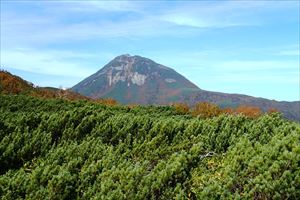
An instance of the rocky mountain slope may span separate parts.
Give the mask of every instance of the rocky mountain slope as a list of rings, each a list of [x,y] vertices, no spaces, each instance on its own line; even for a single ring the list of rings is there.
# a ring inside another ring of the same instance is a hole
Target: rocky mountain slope
[[[199,88],[177,72],[170,68],[157,63],[149,59],[138,56],[131,56],[127,54],[119,56],[114,59],[97,72],[71,88],[71,90],[90,97],[97,98],[110,97],[115,99],[122,103],[151,104],[166,104],[173,101],[178,101],[180,96],[185,93],[188,93],[192,91],[199,91]]]
[[[287,119],[300,120],[300,102],[282,102],[260,98],[237,94],[230,94],[206,91],[201,89],[181,75],[172,69],[157,63],[147,58],[139,56],[131,56],[127,54],[116,57],[110,62],[97,72],[90,76],[71,88],[71,90],[93,98],[101,98],[108,97],[113,98],[121,103],[148,104],[168,104],[174,102],[185,102],[192,105],[200,101],[205,101],[215,103],[223,107],[235,107],[241,105],[248,105],[260,107],[264,112],[270,108],[275,108],[282,112]]]

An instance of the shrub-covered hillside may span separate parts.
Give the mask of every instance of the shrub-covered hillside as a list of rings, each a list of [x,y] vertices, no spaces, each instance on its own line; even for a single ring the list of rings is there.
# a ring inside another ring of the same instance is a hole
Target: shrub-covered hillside
[[[2,199],[167,199],[297,199],[300,195],[300,124],[283,119],[279,114],[269,114],[253,119],[240,115],[222,115],[212,118],[203,119],[189,115],[178,115],[174,107],[107,106],[86,101],[70,101],[59,99],[40,99],[26,96],[0,95],[0,195]]]
[[[0,94],[20,94],[38,97],[49,98],[61,98],[73,100],[77,99],[86,100],[90,99],[77,93],[73,92],[69,90],[64,90],[56,88],[46,87],[42,87],[34,86],[34,84],[27,81],[21,78],[6,71],[0,69]]]

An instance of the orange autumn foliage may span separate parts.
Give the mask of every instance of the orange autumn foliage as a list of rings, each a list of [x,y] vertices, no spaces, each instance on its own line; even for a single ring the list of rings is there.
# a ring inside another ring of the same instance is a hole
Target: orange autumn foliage
[[[0,93],[7,94],[25,94],[36,97],[47,98],[61,98],[71,100],[92,100],[89,98],[76,93],[69,90],[65,90],[54,88],[44,88],[35,86],[31,83],[24,80],[23,79],[8,72],[3,70],[0,70]]]
[[[31,83],[29,83],[20,78],[21,77],[11,75],[9,72],[4,71],[0,71],[0,92],[6,94],[20,94],[20,93],[29,91],[33,86],[33,84]]]
[[[33,96],[47,98],[55,98],[56,96],[56,94],[54,92],[44,89],[37,88],[36,90],[32,91],[31,95]]]
[[[251,118],[255,118],[260,116],[262,113],[261,109],[258,107],[252,106],[242,105],[238,107],[237,107],[235,111],[237,114],[241,114]]]
[[[196,116],[200,116],[206,118],[208,118],[220,115],[222,111],[221,110],[217,105],[211,103],[205,102],[200,102],[196,104],[195,107],[192,112],[192,115]]]
[[[112,98],[102,98],[104,99],[100,99],[96,100],[96,102],[102,104],[110,106],[113,106],[118,104],[117,100],[116,100]]]
[[[234,109],[232,108],[223,108],[221,112],[225,114],[234,114]]]
[[[214,104],[206,102],[198,102],[192,112],[192,115],[196,116],[200,116],[205,118],[209,118],[217,116],[221,114],[229,114],[227,115],[241,114],[248,117],[252,118],[256,118],[260,116],[261,116],[262,112],[260,108],[258,107],[253,106],[243,105],[240,106],[235,109],[231,108],[221,108],[218,106]],[[268,112],[274,112],[278,111],[275,109],[273,109]]]
[[[178,114],[187,114],[189,111],[189,106],[185,103],[175,103],[171,106],[173,106]]]

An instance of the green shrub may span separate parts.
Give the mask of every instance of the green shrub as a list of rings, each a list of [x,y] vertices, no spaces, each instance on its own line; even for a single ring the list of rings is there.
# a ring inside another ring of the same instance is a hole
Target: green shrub
[[[23,96],[0,95],[0,195],[2,199],[193,199],[297,199],[300,195],[300,124],[284,120],[279,114],[264,115],[256,119],[251,119],[244,116],[221,115],[217,117],[204,119],[178,114],[173,107],[138,106],[131,108],[124,106],[105,106],[85,101],[49,100]]]

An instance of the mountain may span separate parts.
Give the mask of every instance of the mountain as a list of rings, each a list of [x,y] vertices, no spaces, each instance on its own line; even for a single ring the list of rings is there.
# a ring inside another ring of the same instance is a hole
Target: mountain
[[[217,104],[223,107],[236,107],[240,105],[247,105],[256,106],[265,111],[271,108],[278,109],[287,118],[300,121],[300,101],[290,102],[278,101],[237,94],[230,94],[203,90],[172,69],[157,63],[147,58],[139,56],[131,56],[127,54],[116,57],[110,62],[94,74],[90,76],[71,88],[71,90],[93,98],[113,98],[122,103],[126,104],[130,103],[139,104],[168,104],[174,102],[185,102],[193,106],[195,103],[205,101]]]
[[[157,63],[149,59],[139,56],[131,56],[127,54],[116,57],[110,62],[94,74],[90,76],[71,88],[71,90],[93,98],[99,98],[108,97],[113,98],[122,103],[151,104],[166,104],[173,101],[178,101],[180,96],[185,93],[189,93],[192,91],[199,91],[200,89],[194,84],[178,73],[174,70],[170,68]]]

